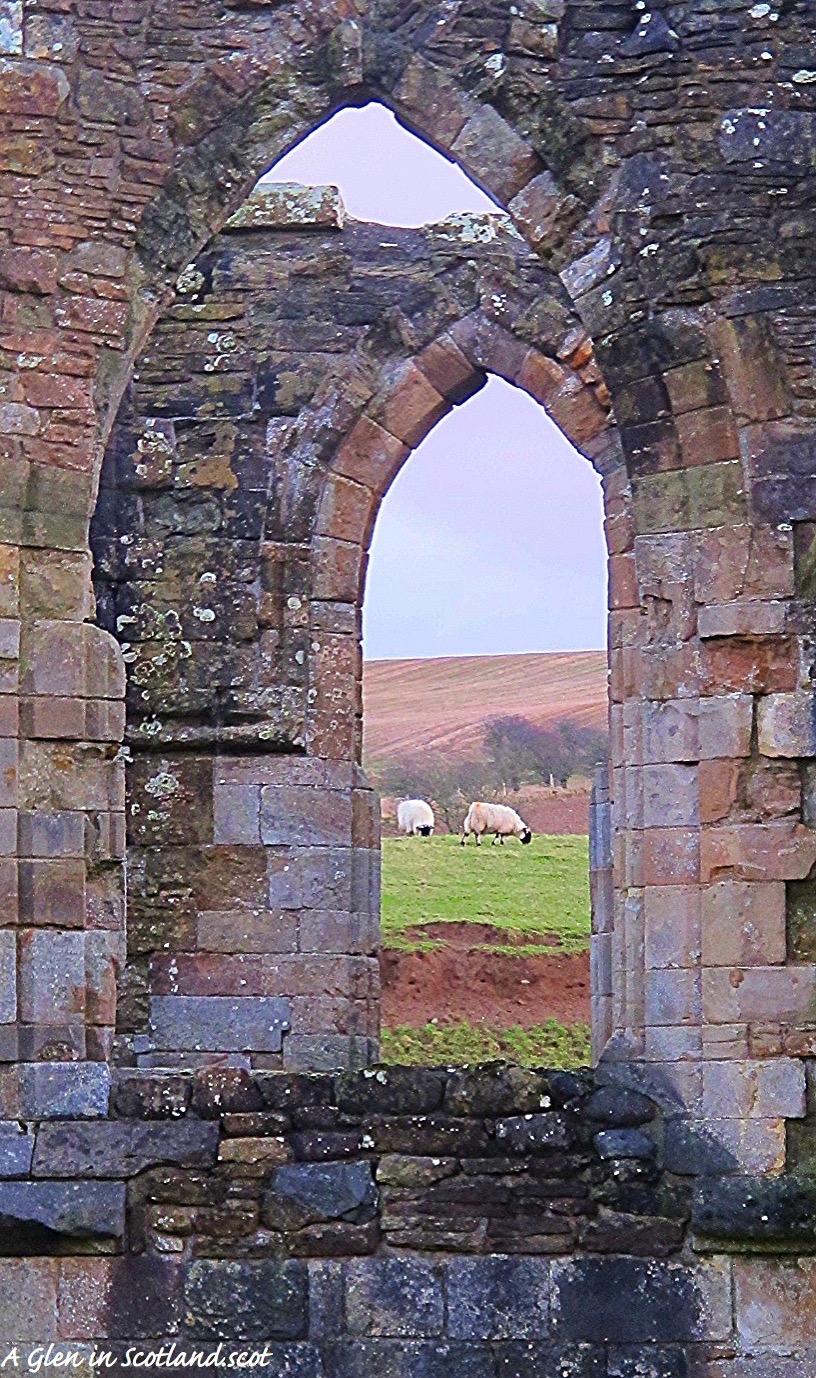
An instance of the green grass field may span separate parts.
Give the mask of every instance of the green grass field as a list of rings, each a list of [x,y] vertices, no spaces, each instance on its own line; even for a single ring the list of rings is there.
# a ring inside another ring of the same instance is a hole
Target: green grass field
[[[553,934],[559,939],[550,951],[575,952],[589,947],[590,919],[588,872],[588,839],[583,836],[539,836],[525,847],[513,839],[500,846],[467,844],[463,849],[455,836],[420,838],[385,838],[382,845],[382,936],[384,947],[419,950],[435,945],[434,940],[415,936],[415,931],[425,925],[443,922],[488,924],[508,935],[508,946],[491,944],[491,950],[522,956],[535,949],[518,944],[524,935]]]
[[[419,1029],[403,1025],[381,1031],[381,1057],[383,1062],[402,1065],[456,1065],[501,1059],[529,1067],[573,1068],[590,1065],[590,1038],[588,1025],[581,1023],[567,1027],[554,1020],[524,1030],[519,1026],[497,1029],[464,1021],[452,1024],[427,1024]]]

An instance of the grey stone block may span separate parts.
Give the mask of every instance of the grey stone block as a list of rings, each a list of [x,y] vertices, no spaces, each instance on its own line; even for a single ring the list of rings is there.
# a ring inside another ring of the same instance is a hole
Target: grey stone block
[[[284,845],[330,847],[347,847],[351,838],[352,806],[350,793],[299,786],[278,787],[266,786],[261,791],[260,833],[263,844],[274,846]]]
[[[22,1065],[19,1070],[20,1115],[30,1119],[65,1118],[76,1116],[103,1116],[107,1114],[110,1089],[110,1070],[106,1064],[98,1062],[55,1062]]]
[[[34,1146],[34,1136],[15,1121],[0,1121],[0,1178],[6,1179],[26,1176],[30,1169]]]
[[[650,1342],[682,1343],[695,1335],[699,1317],[692,1272],[686,1268],[652,1261],[619,1257],[558,1262],[552,1264],[552,1329],[559,1339],[623,1345]]]
[[[472,1340],[546,1339],[549,1326],[550,1265],[547,1259],[498,1256],[453,1260],[446,1267],[448,1307],[447,1331],[452,1338]]]
[[[126,1192],[124,1183],[104,1181],[20,1181],[16,1182],[0,1182],[0,1249],[4,1238],[20,1241],[20,1232],[27,1227],[39,1227],[57,1234],[77,1237],[122,1239],[124,1235]]]
[[[15,1342],[32,1340],[38,1344],[57,1339],[57,1271],[54,1260],[41,1258],[1,1258],[0,1263],[0,1337]]]
[[[198,1260],[191,1265],[185,1278],[183,1299],[184,1333],[193,1339],[298,1339],[305,1337],[307,1326],[307,1267],[299,1260]]]
[[[275,997],[161,996],[151,999],[151,1028],[155,1044],[160,1049],[200,1051],[230,1051],[277,1052],[281,1050],[283,1032],[290,1026],[290,1005],[287,1000]]]
[[[558,1346],[545,1343],[528,1341],[499,1344],[494,1348],[498,1378],[551,1378],[597,1378],[607,1378],[605,1351],[602,1347],[583,1345]],[[645,1369],[642,1378],[654,1378]]]
[[[1,930],[0,935],[0,1024],[11,1024],[17,1017],[17,978],[16,955],[16,933],[12,930]]]
[[[191,1119],[177,1122],[156,1121],[144,1123],[125,1120],[83,1123],[47,1123],[38,1132],[33,1162],[33,1176],[40,1178],[127,1178],[151,1166],[161,1163],[179,1166],[210,1166],[215,1162],[219,1136],[219,1124]]]
[[[487,1347],[446,1341],[414,1341],[374,1339],[338,1343],[327,1349],[326,1375],[332,1378],[497,1378],[493,1355]],[[534,1378],[550,1378],[550,1370],[541,1370]],[[559,1370],[552,1370],[554,1378]]]
[[[594,1144],[601,1159],[634,1159],[648,1161],[654,1159],[657,1151],[655,1143],[638,1129],[614,1129],[601,1131],[594,1136]]]
[[[637,1127],[652,1120],[658,1108],[649,1098],[633,1090],[611,1086],[604,1086],[595,1091],[587,1103],[585,1111],[588,1118],[609,1128],[624,1128]]]
[[[444,1319],[444,1303],[439,1273],[429,1263],[405,1257],[356,1260],[348,1264],[345,1275],[347,1324],[351,1335],[390,1338],[431,1338],[442,1334]]]
[[[286,1071],[329,1071],[341,1069],[362,1069],[376,1063],[378,1056],[378,1045],[376,1041],[358,1036],[328,1033],[324,1034],[295,1034],[287,1036],[283,1045],[284,1067]]]
[[[263,1220],[270,1228],[287,1230],[301,1228],[309,1224],[341,1219],[357,1223],[371,1219],[374,1213],[377,1194],[369,1162],[339,1162],[286,1164],[276,1169],[263,1202]]]
[[[527,1154],[569,1149],[572,1143],[572,1137],[564,1116],[556,1111],[508,1117],[495,1122],[495,1135],[497,1140],[514,1152]]]

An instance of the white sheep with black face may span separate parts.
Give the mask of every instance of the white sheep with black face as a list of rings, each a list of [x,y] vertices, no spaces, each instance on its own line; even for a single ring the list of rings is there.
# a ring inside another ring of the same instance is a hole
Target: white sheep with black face
[[[398,805],[397,816],[398,826],[401,832],[408,836],[429,836],[434,832],[435,822],[433,810],[427,802],[417,799],[402,800]]]
[[[505,837],[515,836],[526,846],[532,839],[532,832],[516,811],[506,805],[477,802],[472,802],[463,824],[461,845],[465,845],[468,837],[473,834],[477,845],[481,845],[481,837],[486,834],[493,833],[493,846],[498,842],[503,845]]]

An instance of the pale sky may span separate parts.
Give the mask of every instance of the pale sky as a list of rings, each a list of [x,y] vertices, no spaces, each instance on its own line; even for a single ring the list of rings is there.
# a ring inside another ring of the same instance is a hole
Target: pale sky
[[[605,560],[600,483],[592,468],[529,396],[496,377],[484,389],[440,422],[407,461],[384,500],[375,528],[364,607],[364,653],[367,659],[498,654],[601,648],[605,645]],[[268,179],[339,186],[349,213],[358,219],[408,226],[433,222],[459,210],[490,211],[497,207],[458,167],[400,127],[391,112],[375,105],[341,111],[277,164]]]

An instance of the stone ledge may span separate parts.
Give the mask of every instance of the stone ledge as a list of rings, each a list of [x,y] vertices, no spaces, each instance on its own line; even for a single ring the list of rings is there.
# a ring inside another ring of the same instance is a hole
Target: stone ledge
[[[700,1252],[733,1253],[757,1252],[802,1254],[816,1253],[816,1180],[786,1175],[774,1178],[738,1176],[702,1178],[694,1191],[691,1221],[693,1246]]]
[[[224,232],[234,232],[275,229],[280,230],[309,228],[343,230],[346,218],[345,207],[338,188],[333,186],[307,186],[285,182],[257,185],[246,200],[224,225]]]

